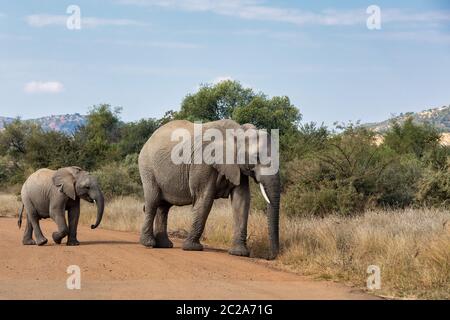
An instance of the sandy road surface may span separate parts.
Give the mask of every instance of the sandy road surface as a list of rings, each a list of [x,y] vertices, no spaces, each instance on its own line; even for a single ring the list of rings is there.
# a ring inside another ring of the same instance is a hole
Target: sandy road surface
[[[187,252],[180,249],[180,242],[175,242],[175,249],[148,249],[138,244],[139,234],[98,229],[94,230],[81,226],[78,235],[81,245],[77,247],[68,247],[64,245],[55,245],[51,239],[51,234],[55,228],[55,224],[48,220],[40,223],[49,242],[45,247],[23,246],[21,242],[23,229],[19,231],[16,224],[16,219],[0,218],[0,299],[372,299],[374,297],[336,283],[315,281],[292,274],[271,269],[250,259],[230,256],[222,251],[210,249],[200,252]],[[81,290],[67,290],[66,285],[67,274],[66,270],[69,265],[78,265],[81,269]]]

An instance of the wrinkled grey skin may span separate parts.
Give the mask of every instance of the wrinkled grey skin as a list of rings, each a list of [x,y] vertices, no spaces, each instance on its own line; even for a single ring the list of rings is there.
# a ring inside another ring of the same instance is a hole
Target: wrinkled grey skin
[[[25,208],[27,216],[27,223],[23,238],[23,245],[43,245],[47,243],[47,240],[42,233],[39,223],[40,219],[52,218],[57,225],[58,231],[53,233],[52,237],[55,243],[60,244],[63,238],[68,236],[67,245],[71,246],[80,244],[77,239],[77,228],[80,211],[80,199],[97,204],[97,216],[96,223],[90,227],[94,230],[100,223],[103,215],[104,207],[104,198],[96,179],[87,172],[77,167],[67,167],[56,171],[48,169],[41,169],[30,175],[24,184],[21,191],[21,195],[23,206],[19,215],[18,226],[21,227],[23,209]],[[65,211],[68,211],[68,225],[66,224]],[[34,230],[35,240],[31,236]]]
[[[234,223],[233,246],[228,252],[233,255],[249,256],[249,251],[247,247],[247,225],[250,202],[249,177],[263,185],[270,202],[267,206],[268,227],[271,252],[269,258],[274,259],[279,251],[279,219],[280,185],[279,173],[269,176],[260,175],[262,165],[244,165],[174,164],[171,158],[171,150],[179,141],[171,141],[171,133],[178,128],[184,128],[190,131],[193,138],[193,123],[184,120],[170,122],[158,129],[150,138],[141,150],[139,157],[139,169],[144,190],[145,202],[144,208],[145,216],[140,241],[146,247],[171,248],[173,245],[167,235],[167,220],[170,207],[174,205],[179,206],[192,204],[192,208],[194,216],[192,228],[183,245],[183,250],[202,250],[204,246],[200,242],[207,218],[211,209],[214,199],[231,197],[231,201]],[[221,120],[203,124],[203,130],[214,128],[220,130],[225,138],[225,129],[234,129],[241,128],[245,130],[254,126],[246,124],[242,126],[231,120]]]

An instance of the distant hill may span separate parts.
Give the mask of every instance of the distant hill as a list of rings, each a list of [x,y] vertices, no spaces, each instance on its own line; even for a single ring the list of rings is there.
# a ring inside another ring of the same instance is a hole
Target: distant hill
[[[24,120],[34,123],[39,124],[45,130],[50,130],[62,132],[69,134],[72,134],[80,126],[82,126],[86,123],[87,117],[76,113],[75,114],[57,115],[53,115],[45,117],[34,119],[30,119]],[[4,124],[8,124],[12,122],[15,118],[1,117],[0,115],[0,130],[4,128]]]
[[[363,126],[372,129],[377,132],[382,133],[386,131],[391,125],[392,121],[396,121],[401,123],[409,117],[412,117],[414,122],[422,124],[428,123],[436,127],[444,133],[449,133],[445,136],[450,136],[450,105],[438,108],[430,109],[415,113],[411,112],[402,113],[387,120],[380,122],[363,124]],[[40,124],[44,130],[51,130],[58,131],[70,134],[74,132],[78,127],[86,124],[87,118],[86,116],[75,113],[76,114],[55,115],[34,119],[25,120],[35,123]],[[2,130],[5,124],[10,124],[15,118],[1,117],[0,115],[0,130]]]
[[[364,126],[372,129],[377,132],[382,133],[386,131],[391,125],[392,121],[396,121],[399,123],[401,123],[411,116],[414,122],[421,124],[428,123],[434,126],[440,130],[445,133],[450,133],[450,106],[445,106],[438,108],[430,109],[415,113],[413,112],[401,113],[400,115],[392,117],[393,118],[377,123],[369,123],[364,125]]]

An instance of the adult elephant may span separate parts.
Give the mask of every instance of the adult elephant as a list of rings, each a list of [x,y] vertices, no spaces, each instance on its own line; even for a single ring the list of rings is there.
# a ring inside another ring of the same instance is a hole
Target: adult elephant
[[[139,169],[144,190],[145,202],[144,210],[145,216],[140,241],[143,245],[148,247],[169,248],[173,246],[167,235],[167,220],[170,207],[174,205],[179,206],[192,204],[194,217],[192,229],[183,245],[183,250],[203,250],[200,240],[214,199],[231,197],[231,202],[234,224],[233,246],[228,252],[233,255],[249,256],[249,251],[246,244],[247,236],[247,225],[250,202],[249,177],[253,178],[260,186],[264,197],[268,203],[267,207],[268,227],[270,246],[270,258],[275,258],[279,251],[279,224],[280,180],[278,170],[270,175],[261,173],[267,166],[258,161],[250,163],[251,156],[258,158],[259,142],[246,139],[245,162],[223,163],[214,163],[203,161],[196,161],[177,163],[173,161],[174,148],[180,148],[180,141],[173,137],[174,132],[186,131],[191,138],[195,136],[193,123],[183,120],[176,120],[168,123],[156,130],[141,150],[139,157]],[[228,129],[233,131],[255,129],[253,125],[246,124],[242,126],[231,120],[222,120],[202,124],[202,134],[211,129],[221,133],[224,138]],[[186,139],[186,143],[190,144],[191,150],[198,148],[194,139]],[[195,158],[195,151],[187,157]],[[201,142],[202,147],[206,147],[207,143]],[[238,155],[237,146],[234,153]]]
[[[51,218],[57,223],[58,231],[53,233],[52,237],[55,243],[60,244],[63,238],[68,236],[67,245],[70,246],[79,245],[77,238],[77,228],[80,211],[80,198],[91,203],[96,203],[97,207],[97,216],[95,224],[90,226],[94,230],[101,222],[104,210],[104,198],[96,178],[92,176],[87,172],[78,167],[66,167],[56,171],[48,169],[41,169],[30,175],[22,187],[21,194],[23,205],[19,215],[18,226],[21,227],[23,210],[25,208],[27,216],[27,223],[23,238],[23,245],[43,245],[47,243],[47,240],[42,233],[39,223],[39,219]],[[67,226],[65,214],[68,210],[68,226]],[[32,239],[33,230],[36,241]]]

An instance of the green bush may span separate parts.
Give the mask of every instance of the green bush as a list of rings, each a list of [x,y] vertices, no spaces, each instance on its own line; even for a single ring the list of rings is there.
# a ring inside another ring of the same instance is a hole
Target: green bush
[[[301,114],[286,96],[270,98],[263,93],[257,93],[235,81],[226,81],[213,85],[204,85],[195,93],[188,95],[182,100],[180,112],[169,111],[160,119],[148,119],[126,124],[120,120],[120,109],[103,104],[91,108],[85,125],[77,129],[73,135],[43,130],[39,125],[17,119],[0,131],[0,187],[4,189],[12,185],[20,185],[29,174],[42,167],[55,168],[76,165],[96,173],[107,197],[130,195],[143,196],[137,161],[138,153],[151,134],[162,124],[174,119],[211,120],[231,118],[241,123],[251,122],[259,128],[280,128],[280,172],[282,184],[282,210],[289,215],[324,215],[335,212],[345,215],[352,215],[373,207],[405,207],[413,205],[448,206],[450,178],[449,168],[450,148],[440,145],[440,131],[429,125],[419,125],[408,119],[402,123],[394,123],[384,135],[384,143],[377,145],[374,132],[354,125],[340,126],[332,131],[312,123],[300,124]],[[257,185],[251,183],[252,209],[265,209],[266,205]]]
[[[5,156],[0,156],[0,188],[5,189],[9,187],[14,185],[21,184],[25,181],[25,171],[20,167],[15,164],[9,157]]]
[[[348,180],[335,179],[335,172],[328,171],[330,168],[325,169],[324,164],[311,159],[296,161],[290,165],[295,168],[297,174],[296,182],[292,182],[286,187],[286,191],[282,201],[282,208],[285,213],[289,215],[302,215],[300,216],[314,215],[323,216],[330,213],[339,213],[345,215],[350,215],[364,210],[371,203],[369,197],[362,192],[357,190],[354,184]],[[290,180],[294,177],[291,175]]]
[[[392,159],[390,163],[379,177],[377,189],[377,201],[379,206],[393,208],[404,208],[414,204],[417,191],[417,183],[423,173],[423,165],[413,154],[408,154],[403,156],[399,156]]]
[[[407,118],[403,124],[400,124],[396,122],[392,123],[392,127],[385,135],[384,140],[384,144],[399,154],[413,154],[418,158],[422,158],[427,151],[440,147],[439,143],[440,137],[439,131],[434,127],[428,124],[422,125],[414,123],[412,118]]]
[[[93,173],[98,179],[105,197],[110,199],[116,196],[122,196],[133,195],[137,197],[143,197],[143,191],[141,185],[135,181],[135,177],[131,175],[128,167],[121,163],[113,163],[104,166],[99,169]]]
[[[340,134],[335,135],[327,140],[324,147],[301,159],[297,159],[289,163],[286,170],[286,194],[282,206],[286,213],[292,215],[296,214],[305,215],[322,215],[334,212],[346,215],[356,214],[376,204],[378,188],[378,180],[390,162],[390,154],[374,144],[374,134],[366,129],[354,127],[350,125]]]
[[[416,195],[417,201],[419,204],[427,206],[444,207],[450,207],[450,156],[446,167],[441,170],[434,170],[430,168],[427,168],[418,183],[418,190]]]

